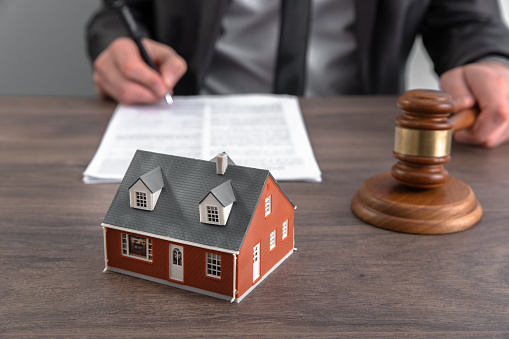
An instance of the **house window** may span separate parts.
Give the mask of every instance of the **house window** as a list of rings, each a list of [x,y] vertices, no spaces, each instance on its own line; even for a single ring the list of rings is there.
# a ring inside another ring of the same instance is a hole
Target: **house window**
[[[124,234],[121,234],[121,238],[122,252],[123,255],[128,255],[127,235],[127,234],[122,233]]]
[[[207,257],[206,258],[207,262],[206,275],[210,277],[220,278],[221,276],[221,256],[217,254],[211,253],[206,253]]]
[[[152,261],[152,239],[121,233],[121,246],[123,255],[145,260]]]
[[[215,206],[207,206],[207,221],[211,223],[219,223],[219,215],[218,208]]]
[[[274,231],[270,233],[270,250],[273,250],[276,246],[276,230],[274,230]]]
[[[271,196],[268,196],[265,200],[265,217],[267,217],[271,212]]]
[[[140,192],[136,191],[135,193],[136,197],[136,207],[147,208],[147,194],[144,192]]]
[[[183,266],[182,256],[182,252],[179,248],[175,248],[173,251],[173,265],[182,266]]]
[[[282,239],[284,240],[288,235],[288,220],[286,220],[283,222],[282,229]]]

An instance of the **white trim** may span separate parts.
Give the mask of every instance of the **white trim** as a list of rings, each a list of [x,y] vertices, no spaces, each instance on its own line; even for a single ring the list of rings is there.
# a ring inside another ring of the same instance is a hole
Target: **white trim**
[[[229,301],[232,300],[230,296],[220,294],[201,289],[181,284],[171,282],[166,280],[160,279],[137,273],[121,269],[114,267],[107,267],[108,271],[119,273],[150,281],[189,291],[221,299]]]
[[[113,225],[105,223],[102,223],[101,226],[110,228],[125,232],[127,232],[142,235],[149,237],[154,238],[165,240],[172,242],[176,242],[180,244],[190,245],[201,248],[210,250],[215,251],[238,255],[240,251],[235,251],[212,246],[205,245],[197,243],[169,237],[157,235],[155,234],[127,228]]]
[[[127,233],[121,233],[121,251],[122,255],[123,255],[127,256],[129,252],[128,249],[129,246],[128,245]]]
[[[102,273],[105,273],[109,271],[127,275],[146,280],[166,285],[193,292],[229,301],[232,303],[234,302],[239,303],[257,286],[270,274],[284,262],[287,258],[291,256],[296,249],[294,248],[288,253],[274,266],[262,277],[252,286],[239,298],[235,298],[236,292],[235,283],[236,285],[236,260],[238,256],[234,255],[234,263],[233,280],[234,284],[233,289],[233,298],[228,296],[212,292],[181,284],[171,282],[166,280],[160,279],[137,273],[113,267],[106,266]]]
[[[233,254],[233,296],[230,302],[233,303],[235,299],[236,293],[236,273],[237,259],[237,255]]]
[[[239,298],[235,298],[234,302],[238,303],[244,299],[253,289],[257,286],[270,274],[286,260],[294,251],[294,249],[293,249],[288,253],[275,265],[264,275],[250,288],[240,297]]]
[[[291,255],[292,255],[295,249],[293,249],[286,255],[261,278],[239,298],[232,298],[228,296],[193,287],[168,281],[129,271],[113,267],[106,267],[104,271],[105,272],[109,271],[123,274],[170,286],[189,291],[229,301],[239,303],[256,287],[270,274],[286,260]],[[236,260],[236,256],[234,256],[234,263]],[[234,285],[234,296],[236,292]],[[234,267],[234,277],[236,276]]]
[[[108,268],[107,251],[106,231],[106,227],[103,226],[103,230],[104,252],[104,261],[105,267],[103,271],[104,272],[106,272]]]

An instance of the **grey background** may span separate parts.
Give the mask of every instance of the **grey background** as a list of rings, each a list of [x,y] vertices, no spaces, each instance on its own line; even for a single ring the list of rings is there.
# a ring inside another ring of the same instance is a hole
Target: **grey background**
[[[91,67],[84,51],[84,26],[89,16],[98,6],[100,0],[0,0],[0,95],[87,96],[95,96],[94,88],[91,77]],[[407,88],[438,88],[436,76],[432,72],[428,57],[423,51],[421,42],[417,41],[410,58],[407,76]],[[509,20],[509,0],[499,0],[507,23]]]

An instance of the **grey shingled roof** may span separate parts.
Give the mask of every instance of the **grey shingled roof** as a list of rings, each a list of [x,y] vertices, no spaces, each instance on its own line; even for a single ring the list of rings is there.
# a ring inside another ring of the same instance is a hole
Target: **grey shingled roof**
[[[209,193],[213,194],[213,195],[221,204],[221,205],[225,207],[231,204],[236,201],[236,200],[232,185],[231,180],[229,180],[212,189]],[[208,194],[200,201],[200,203],[205,199]]]
[[[147,187],[152,193],[154,193],[158,191],[164,187],[164,184],[161,171],[161,168],[158,166],[152,170],[140,176],[140,178]],[[136,181],[132,184],[134,185]]]
[[[270,175],[269,171],[235,165],[230,165],[224,175],[216,175],[216,162],[193,159],[138,150],[135,155],[124,177],[104,219],[104,223],[125,228],[203,245],[239,252],[267,179]],[[235,201],[226,226],[209,225],[200,222],[199,211],[199,203],[211,190],[231,180],[235,193]],[[130,208],[128,188],[143,175],[160,166],[165,189],[161,193],[154,211],[148,211]]]

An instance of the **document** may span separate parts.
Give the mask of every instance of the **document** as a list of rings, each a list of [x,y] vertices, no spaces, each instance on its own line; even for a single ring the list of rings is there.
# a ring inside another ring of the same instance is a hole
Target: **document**
[[[237,165],[268,169],[277,180],[321,182],[321,172],[314,156],[297,98],[291,96],[253,95],[175,97],[173,105],[168,105],[164,102],[148,106],[117,106],[97,151],[83,175],[83,182],[88,183],[115,183],[121,181],[134,154],[137,149],[206,160],[213,159],[219,152],[226,152]]]

